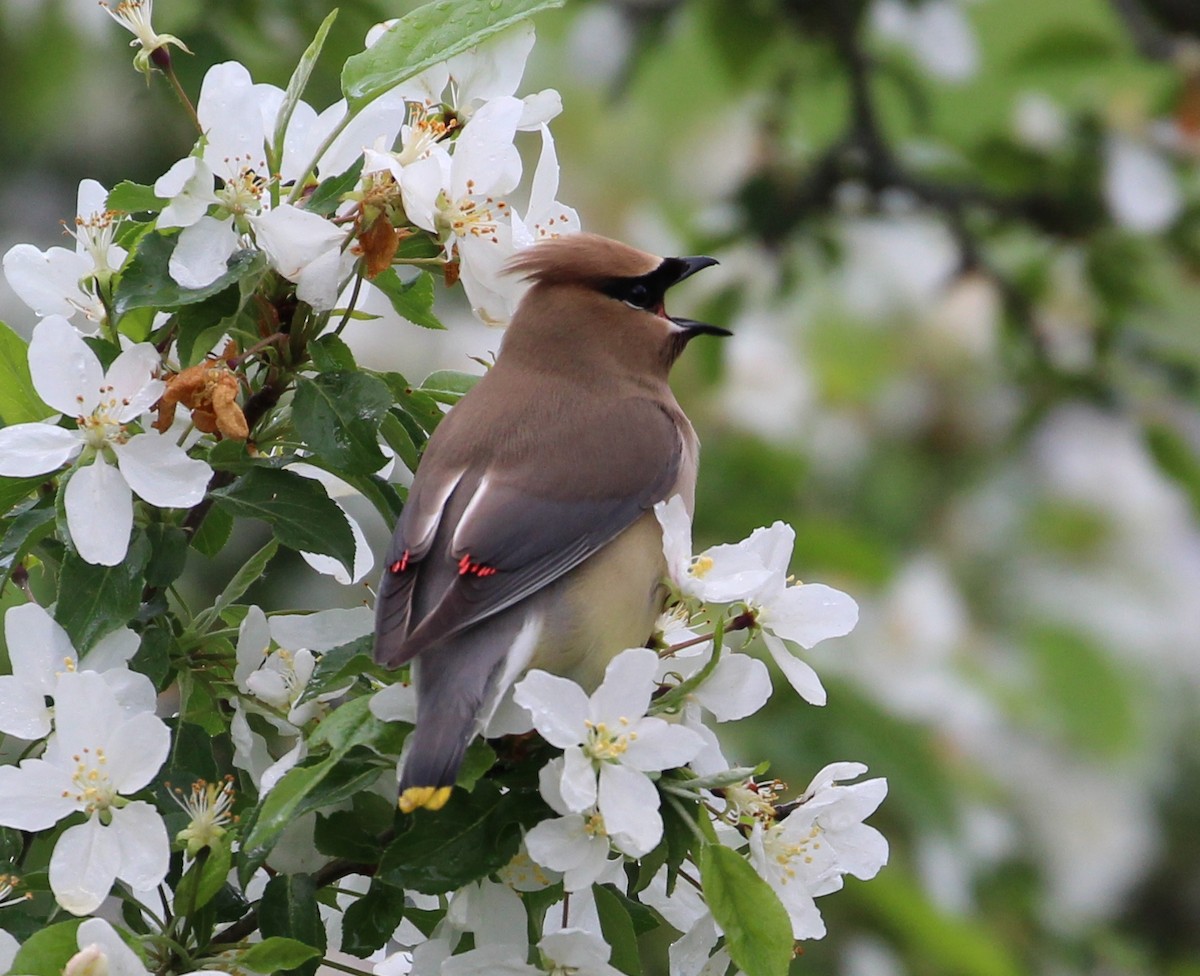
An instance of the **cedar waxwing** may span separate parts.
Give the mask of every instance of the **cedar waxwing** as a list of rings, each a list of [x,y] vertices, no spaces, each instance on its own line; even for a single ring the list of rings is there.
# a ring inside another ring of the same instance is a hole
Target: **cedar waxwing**
[[[678,493],[692,507],[698,448],[695,433],[667,384],[668,370],[691,338],[699,334],[730,335],[722,328],[667,315],[663,306],[666,289],[716,261],[708,257],[660,258],[592,234],[575,234],[533,245],[510,263],[509,270],[532,283],[505,334],[496,363],[442,421],[429,441],[389,548],[376,605],[375,661],[393,668],[413,660],[418,704],[417,723],[405,750],[399,807],[440,809],[449,796],[467,744],[486,721],[501,695],[527,668],[540,668],[575,680],[589,690],[598,685],[609,660],[623,649],[647,645],[664,604],[666,565],[653,505]]]

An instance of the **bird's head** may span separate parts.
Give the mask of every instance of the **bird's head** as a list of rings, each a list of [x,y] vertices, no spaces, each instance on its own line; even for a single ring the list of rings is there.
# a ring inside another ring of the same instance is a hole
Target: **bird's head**
[[[659,257],[598,235],[579,233],[538,243],[525,250],[509,263],[509,271],[528,280],[532,285],[517,310],[504,342],[544,353],[559,349],[585,361],[592,352],[605,361],[617,360],[627,367],[665,373],[691,338],[701,334],[728,336],[731,332],[718,326],[669,315],[665,308],[666,292],[674,285],[718,261],[709,257]]]

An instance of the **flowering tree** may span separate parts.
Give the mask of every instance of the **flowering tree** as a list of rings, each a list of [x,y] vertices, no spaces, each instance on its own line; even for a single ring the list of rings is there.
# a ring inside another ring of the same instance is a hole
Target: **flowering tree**
[[[39,317],[29,343],[0,326],[0,573],[24,596],[3,617],[9,673],[0,676],[4,765],[0,766],[0,967],[15,974],[315,971],[322,959],[352,973],[640,973],[637,936],[665,923],[680,932],[669,951],[672,973],[784,974],[798,941],[826,934],[815,899],[882,868],[888,844],[865,820],[883,800],[887,785],[850,761],[825,766],[800,793],[726,758],[710,726],[756,713],[773,693],[767,667],[737,638],[758,636],[795,691],[813,705],[826,701],[817,673],[792,651],[850,631],[858,609],[842,592],[788,577],[794,533],[781,522],[693,557],[690,522],[678,498],[658,506],[674,594],[652,646],[620,653],[595,691],[538,671],[522,678],[469,752],[452,799],[441,811],[397,812],[395,772],[415,709],[406,669],[388,673],[372,663],[369,608],[268,613],[239,601],[283,546],[300,552],[314,570],[354,584],[373,569],[362,531],[336,497],[357,492],[389,527],[404,503],[392,472],[416,467],[429,433],[476,377],[440,371],[420,382],[360,367],[341,334],[368,289],[378,289],[409,322],[436,330],[435,279],[460,285],[481,320],[505,322],[520,295],[502,269],[515,250],[580,227],[575,212],[557,201],[558,168],[548,123],[562,108],[556,91],[516,96],[534,34],[528,18],[562,0],[494,0],[486,5],[433,4],[373,30],[342,71],[343,100],[318,113],[302,97],[335,15],[327,17],[284,90],[258,83],[235,61],[210,67],[193,107],[173,70],[170,48],[184,43],[152,29],[149,0],[127,0],[106,10],[135,35],[137,69],[172,82],[196,124],[199,141],[152,185],[81,183],[73,249],[15,246],[3,257],[7,281]],[[192,556],[222,553],[241,518],[266,522],[272,538],[229,578],[210,607],[189,607],[176,585]],[[524,176],[515,144],[523,131],[542,143],[523,213],[508,199]]]

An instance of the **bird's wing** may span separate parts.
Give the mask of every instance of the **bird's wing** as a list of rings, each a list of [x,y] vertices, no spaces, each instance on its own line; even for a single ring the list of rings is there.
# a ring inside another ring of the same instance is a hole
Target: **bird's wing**
[[[461,473],[432,517],[427,509],[420,518],[402,519],[377,603],[376,658],[395,667],[419,653],[522,600],[573,569],[612,540],[674,489],[682,461],[683,437],[676,418],[654,400],[637,398],[618,401],[600,424],[576,437],[568,457],[554,456],[555,478],[515,478],[499,467]],[[606,491],[601,495],[588,473],[596,467],[573,462],[594,455],[613,458],[613,469],[606,471]],[[432,528],[423,540],[427,550],[414,559],[415,548],[401,536],[406,525]],[[403,567],[399,565],[406,550],[410,554]]]

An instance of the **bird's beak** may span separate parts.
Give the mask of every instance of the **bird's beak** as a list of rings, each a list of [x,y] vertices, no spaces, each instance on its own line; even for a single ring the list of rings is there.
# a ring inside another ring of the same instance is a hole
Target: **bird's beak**
[[[670,259],[679,270],[672,284],[675,284],[706,268],[719,264],[716,259],[705,256],[693,256],[691,257],[678,257]]]
[[[716,259],[706,256],[694,256],[690,257],[679,257],[671,259],[679,269],[673,285],[704,269],[719,264]],[[684,318],[673,317],[669,319],[690,338],[702,334],[721,336],[729,336],[733,334],[724,328]]]

